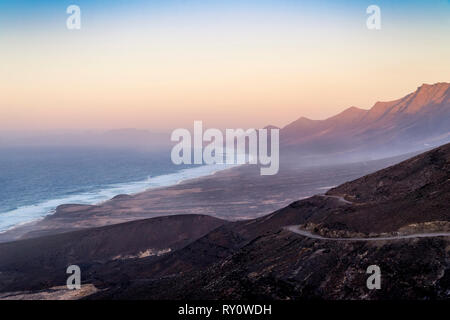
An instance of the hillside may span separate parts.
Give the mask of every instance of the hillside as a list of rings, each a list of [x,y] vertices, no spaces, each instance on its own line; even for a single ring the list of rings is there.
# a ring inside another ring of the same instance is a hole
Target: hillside
[[[0,265],[0,292],[23,291],[45,292],[51,288],[64,284],[66,264],[79,263],[83,271],[83,283],[92,285],[101,290],[87,297],[91,299],[278,299],[448,299],[450,284],[450,236],[450,211],[448,207],[448,183],[450,175],[448,163],[450,148],[448,144],[382,170],[332,189],[325,194],[298,201],[269,215],[253,220],[227,223],[204,216],[176,216],[137,221],[118,225],[2,244],[0,250],[3,259]],[[381,290],[370,291],[365,285],[367,265],[378,264],[382,270],[383,286]],[[304,230],[330,239],[316,239],[293,231]],[[364,238],[376,239],[381,236],[390,236],[387,240],[365,241]],[[414,238],[415,233],[426,236]],[[347,241],[332,241],[343,238]]]
[[[305,154],[345,154],[351,152],[375,155],[408,152],[422,149],[427,146],[435,146],[448,142],[450,138],[450,83],[423,84],[415,91],[398,100],[386,102],[377,102],[369,111],[352,106],[337,115],[324,120],[312,120],[302,117],[281,129],[281,144],[284,151]]]
[[[330,190],[325,196],[320,195],[296,202],[268,216],[247,222],[241,222],[222,226],[201,239],[157,263],[131,262],[119,268],[126,271],[127,279],[141,279],[137,281],[130,280],[126,286],[116,287],[113,273],[108,273],[108,280],[96,284],[109,290],[95,294],[89,298],[128,299],[308,299],[314,298],[331,299],[425,299],[448,298],[450,284],[449,237],[433,236],[433,232],[444,231],[450,236],[450,211],[448,207],[448,158],[450,154],[450,145],[446,145],[381,171]],[[432,232],[428,237],[372,241],[336,241],[312,239],[289,231],[286,226],[294,225],[331,237],[345,236],[372,237],[383,235],[414,234],[420,232]],[[370,192],[361,191],[368,203],[362,201],[351,203],[339,196],[343,190],[358,190],[356,186],[365,184],[361,181],[373,181],[376,185],[388,177],[392,177],[393,183],[385,182],[384,186],[396,190],[401,184],[410,187],[390,196],[370,196]],[[383,290],[369,291],[365,285],[366,275],[365,270],[371,264],[379,265],[383,273]],[[209,252],[206,256],[198,256],[198,252]],[[422,194],[422,200],[417,199],[418,194]],[[423,181],[423,176],[430,180]]]

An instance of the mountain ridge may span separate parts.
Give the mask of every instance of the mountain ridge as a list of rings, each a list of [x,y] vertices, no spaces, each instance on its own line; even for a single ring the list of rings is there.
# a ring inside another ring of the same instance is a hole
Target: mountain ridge
[[[346,109],[336,115],[323,120],[313,120],[301,117],[282,128],[280,136],[280,144],[283,150],[290,152],[308,154],[324,154],[336,152],[366,152],[374,154],[378,152],[388,151],[392,154],[403,153],[422,149],[429,146],[436,146],[450,141],[450,83],[441,82],[434,84],[424,84],[418,87],[417,90],[399,99],[391,101],[378,101],[369,109],[363,109],[353,106]]]

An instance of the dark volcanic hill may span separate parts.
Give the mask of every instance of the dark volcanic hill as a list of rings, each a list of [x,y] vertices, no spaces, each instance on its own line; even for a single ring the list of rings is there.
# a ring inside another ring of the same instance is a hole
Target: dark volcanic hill
[[[115,271],[126,270],[127,279],[135,279],[117,288],[113,274],[108,273],[108,280],[96,285],[110,288],[89,298],[126,299],[305,299],[315,298],[336,299],[427,299],[449,298],[450,293],[450,237],[435,237],[373,241],[340,241],[312,239],[286,230],[285,226],[298,225],[329,237],[345,236],[376,237],[382,234],[390,236],[441,231],[450,232],[450,212],[448,208],[450,143],[391,167],[333,189],[324,196],[317,196],[296,202],[268,216],[247,222],[240,222],[224,225],[186,247],[156,263],[127,262]],[[369,290],[366,286],[366,268],[373,263],[381,267],[383,283],[381,290]],[[384,188],[377,191],[377,185]]]
[[[168,239],[174,241],[173,250],[164,254],[147,256],[128,249],[129,242],[136,248],[140,236],[145,241],[145,230],[138,229],[139,223],[151,223],[153,219],[112,226],[116,235],[110,247],[101,241],[93,241],[95,233],[84,231],[14,242],[0,245],[0,255],[9,258],[0,262],[0,292],[45,289],[64,284],[66,263],[80,262],[84,283],[93,285],[102,290],[89,296],[89,299],[329,299],[448,299],[450,295],[450,213],[448,206],[450,173],[449,169],[450,143],[393,166],[334,188],[325,194],[298,201],[269,215],[254,220],[225,223],[211,219],[210,230],[204,229],[183,243],[173,232]],[[382,276],[381,290],[371,290],[366,287],[366,268],[371,265],[379,265]],[[33,253],[34,268],[25,265],[26,259],[13,255],[25,247]],[[132,226],[134,241],[122,243],[123,231]],[[160,235],[171,226],[169,219],[165,224],[162,220],[156,225]],[[190,216],[184,216],[183,221],[192,229],[198,224],[190,222]],[[154,246],[152,241],[139,247],[139,251]],[[87,258],[77,258],[81,252],[88,252]],[[70,237],[69,245],[59,237]],[[160,244],[159,249],[167,248],[167,244]],[[105,245],[109,254],[104,254],[102,250]]]
[[[71,263],[80,265],[97,263],[101,264],[109,261],[122,260],[145,257],[150,260],[184,247],[216,228],[222,225],[227,221],[204,215],[177,215],[134,221],[115,225],[36,238],[0,244],[0,291],[13,291],[23,289],[23,283],[28,283],[26,289],[46,288],[50,284],[60,282],[67,276],[63,272]]]
[[[347,229],[366,233],[375,232],[391,232],[412,224],[425,223],[431,221],[448,221],[450,214],[450,143],[441,147],[398,164],[334,188],[327,192],[327,195],[341,196],[355,205],[340,210],[339,214],[330,215],[319,223],[333,225],[337,224]]]
[[[429,145],[434,146],[448,142],[450,138],[450,83],[437,83],[432,85],[424,84],[415,91],[398,100],[386,102],[378,102],[369,110],[351,107],[337,115],[324,120],[312,120],[302,117],[281,129],[280,142],[284,150],[304,154],[319,154],[330,153],[343,154],[351,152],[374,154],[399,153],[420,150]]]

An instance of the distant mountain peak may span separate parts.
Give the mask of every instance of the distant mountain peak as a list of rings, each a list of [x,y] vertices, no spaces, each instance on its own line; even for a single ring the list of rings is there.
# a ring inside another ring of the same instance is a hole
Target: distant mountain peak
[[[297,121],[306,122],[315,121],[306,117],[302,116],[301,117],[297,119]]]
[[[332,117],[327,119],[328,121],[335,120],[342,121],[351,121],[359,119],[363,116],[368,112],[368,110],[356,107],[357,106],[351,106],[340,113]]]
[[[368,111],[366,110],[355,106],[351,106],[349,107],[342,112],[344,112],[349,111],[347,112],[352,111]]]
[[[341,153],[343,149],[355,150],[359,148],[372,152],[384,149],[397,151],[401,149],[406,151],[423,147],[427,142],[437,146],[438,141],[446,142],[450,136],[450,83],[443,82],[432,84],[423,84],[414,91],[397,100],[376,102],[371,109],[367,110],[352,106],[334,116],[324,120],[312,120],[302,117],[284,127],[282,131],[282,144],[294,147],[303,152],[329,152],[333,148]]]
[[[446,98],[449,102],[450,94],[450,83],[440,82],[432,85],[426,84],[422,84],[416,92],[415,102],[419,104],[428,104],[432,103],[435,104],[442,103]]]
[[[450,102],[450,83],[441,82],[433,84],[425,84],[425,83],[418,87],[416,91],[409,94],[398,100],[384,102],[378,101],[374,105],[369,111],[368,119],[369,118],[373,120],[379,119],[385,116],[391,116],[398,113],[413,114],[427,110],[431,106]]]
[[[420,87],[419,85],[418,89],[425,88],[430,88],[434,87],[436,88],[443,87],[450,88],[450,83],[446,82],[436,82],[438,83],[431,84],[423,83]]]

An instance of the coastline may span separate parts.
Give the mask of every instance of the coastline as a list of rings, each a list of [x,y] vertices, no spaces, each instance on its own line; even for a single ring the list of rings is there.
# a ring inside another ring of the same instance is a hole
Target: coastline
[[[58,206],[54,214],[45,216],[40,220],[16,227],[0,234],[0,242],[8,242],[17,240],[73,231],[163,216],[187,214],[198,214],[207,215],[230,221],[244,220],[260,217],[273,212],[299,199],[309,197],[315,194],[323,193],[324,186],[338,185],[344,182],[358,178],[364,175],[398,162],[398,158],[385,159],[366,162],[314,167],[295,167],[283,166],[278,174],[274,176],[261,176],[258,166],[245,165],[219,170],[210,170],[209,174],[199,177],[191,177],[169,186],[160,186],[130,195],[120,194],[99,204],[90,205],[78,204],[66,204]]]
[[[27,220],[18,222],[12,225],[0,230],[0,235],[13,231],[18,228],[30,226],[41,221],[57,212],[58,207],[72,204],[94,206],[101,205],[110,201],[119,196],[125,195],[132,196],[149,191],[173,186],[188,182],[192,180],[200,179],[208,176],[212,176],[219,172],[234,168],[240,165],[203,165],[192,168],[186,168],[170,173],[149,177],[143,180],[111,184],[95,191],[46,200],[36,204],[21,206],[15,209],[6,212],[0,213],[0,217],[11,216],[19,214],[27,216],[32,215],[36,215],[36,217],[29,217]],[[38,210],[42,211],[39,213],[26,213]]]

